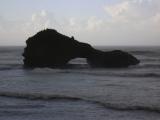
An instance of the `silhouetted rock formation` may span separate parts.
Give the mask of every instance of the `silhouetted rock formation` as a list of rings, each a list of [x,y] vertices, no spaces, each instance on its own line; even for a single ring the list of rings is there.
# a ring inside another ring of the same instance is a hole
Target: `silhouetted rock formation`
[[[135,58],[135,57],[128,53],[123,51],[118,50],[114,50],[114,51],[105,52],[99,51],[95,51],[95,53],[91,55],[91,56],[87,58],[88,63],[93,67],[105,67],[109,68],[120,67],[118,68],[123,67],[128,67],[130,65],[135,65],[139,63],[140,61]]]
[[[129,54],[125,52],[119,51],[104,52],[94,49],[91,45],[77,41],[72,36],[71,38],[66,36],[59,33],[55,30],[50,29],[46,29],[37,33],[37,34],[29,38],[26,42],[27,46],[24,50],[23,57],[24,55],[24,66],[27,67],[62,67],[66,65],[70,60],[78,57],[81,58],[87,58],[88,63],[92,66],[95,67],[126,67],[130,65],[134,65],[139,63],[140,62],[136,58]]]
[[[93,49],[92,48],[89,44],[83,43],[76,41],[72,36],[71,38],[61,34],[56,31],[51,29],[47,29],[38,33],[26,41],[27,45],[27,47],[25,48],[23,56],[24,56],[24,65],[28,67],[60,67],[66,65],[70,60],[78,57],[87,58],[88,54],[92,53],[89,51]]]

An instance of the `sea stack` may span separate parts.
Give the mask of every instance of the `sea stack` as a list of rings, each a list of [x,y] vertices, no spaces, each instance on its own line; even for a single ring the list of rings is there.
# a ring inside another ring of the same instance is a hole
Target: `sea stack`
[[[66,66],[71,59],[78,58],[86,58],[88,63],[91,67],[127,67],[131,65],[135,65],[139,63],[139,60],[130,54],[129,53],[118,50],[112,51],[108,51],[104,52],[104,51],[97,50],[90,45],[89,44],[80,42],[74,39],[74,37],[69,37],[62,34],[53,29],[47,29],[37,33],[37,34],[29,38],[26,42],[27,46],[25,47],[23,55],[24,59],[24,67],[32,68],[39,67],[48,67],[53,68],[58,67],[62,67]]]

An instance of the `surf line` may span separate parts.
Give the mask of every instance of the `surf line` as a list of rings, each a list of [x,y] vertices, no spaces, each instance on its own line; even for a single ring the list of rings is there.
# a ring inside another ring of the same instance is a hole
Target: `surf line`
[[[14,98],[19,99],[36,100],[41,100],[45,101],[54,100],[63,100],[78,101],[82,101],[90,103],[99,105],[104,108],[118,111],[140,111],[151,112],[155,112],[160,113],[160,109],[156,107],[142,106],[128,106],[113,104],[108,102],[107,104],[107,102],[103,102],[95,100],[87,99],[88,98],[83,98],[71,96],[61,95],[51,94],[35,93],[28,93],[12,92],[0,91],[0,97]]]

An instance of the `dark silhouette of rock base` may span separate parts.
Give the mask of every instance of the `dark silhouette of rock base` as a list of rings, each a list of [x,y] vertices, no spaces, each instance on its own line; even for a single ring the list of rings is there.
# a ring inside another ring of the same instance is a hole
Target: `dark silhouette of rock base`
[[[135,58],[135,57],[128,53],[123,51],[117,50],[115,50],[113,51],[104,52],[100,51],[96,52],[91,56],[87,58],[87,62],[93,67],[105,67],[110,68],[119,67],[119,68],[123,67],[127,67],[131,65],[135,65],[139,63],[140,61]]]
[[[52,67],[50,68],[58,67],[62,67],[66,66],[68,62],[72,59],[77,58],[86,58],[88,63],[93,67],[127,67],[130,65],[135,65],[139,63],[139,60],[138,60],[133,56],[129,53],[118,50],[113,51],[109,52],[105,52],[98,50],[94,49],[90,44],[80,42],[74,39],[74,37],[70,37],[63,35],[52,29],[47,29],[37,33],[37,34],[29,38],[26,42],[27,45],[25,49],[23,54],[24,58],[24,66],[27,67],[31,68],[38,67]]]

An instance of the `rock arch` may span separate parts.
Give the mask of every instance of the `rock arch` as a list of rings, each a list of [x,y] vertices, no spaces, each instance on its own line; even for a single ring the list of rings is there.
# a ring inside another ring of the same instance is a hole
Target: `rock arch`
[[[104,52],[99,50],[97,50],[90,45],[89,44],[80,42],[76,40],[72,36],[71,38],[60,33],[55,30],[51,29],[48,29],[41,31],[36,34],[33,36],[27,39],[26,43],[27,45],[24,50],[23,56],[24,58],[24,66],[27,67],[53,67],[51,68],[58,67],[62,67],[66,65],[70,60],[77,58],[86,58],[88,62],[89,65],[93,67],[127,67],[130,65],[135,65],[139,63],[139,60],[130,54],[129,53],[118,50],[108,52]]]

